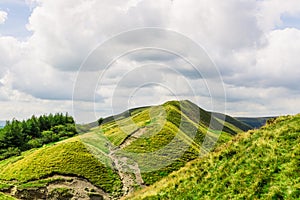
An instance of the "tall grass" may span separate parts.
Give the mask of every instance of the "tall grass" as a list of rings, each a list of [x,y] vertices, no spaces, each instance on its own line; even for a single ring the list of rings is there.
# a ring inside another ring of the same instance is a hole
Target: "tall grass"
[[[300,199],[300,115],[292,116],[280,117],[269,124],[258,130],[242,133],[233,138],[232,140],[205,157],[188,163],[185,167],[178,171],[171,174],[167,177],[151,186],[132,195],[127,199]]]

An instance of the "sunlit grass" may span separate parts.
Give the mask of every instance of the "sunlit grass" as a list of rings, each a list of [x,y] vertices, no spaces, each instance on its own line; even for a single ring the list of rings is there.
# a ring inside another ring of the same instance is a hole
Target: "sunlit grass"
[[[10,196],[4,194],[0,192],[0,199],[3,200],[15,200],[17,199]]]
[[[129,199],[229,199],[300,199],[300,173],[299,169],[300,163],[300,115],[277,118],[272,124],[269,124],[259,130],[251,131],[237,135],[233,140],[219,148],[213,153],[209,154],[204,158],[189,162],[186,166],[177,172],[174,172],[167,177],[151,186],[132,195]]]
[[[78,138],[74,138],[74,139],[48,147],[42,148],[33,152],[25,157],[14,162],[7,162],[0,165],[1,174],[0,175],[0,179],[8,181],[16,180],[20,183],[24,183],[35,180],[42,179],[55,174],[68,175],[83,177],[90,181],[93,184],[101,188],[105,191],[111,193],[119,193],[121,189],[122,184],[118,174],[109,167],[103,164],[88,151],[86,147]]]

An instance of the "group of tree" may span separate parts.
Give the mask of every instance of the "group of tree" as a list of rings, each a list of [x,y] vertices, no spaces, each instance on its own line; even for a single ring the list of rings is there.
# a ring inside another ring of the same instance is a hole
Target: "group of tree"
[[[22,152],[33,148],[37,148],[49,143],[58,141],[67,138],[71,137],[77,134],[74,119],[66,113],[65,115],[61,113],[54,114],[56,115],[51,114],[47,115],[43,115],[39,117],[33,116],[30,119],[21,121],[14,119],[11,121],[7,121],[5,126],[0,130],[0,160],[2,160],[12,156],[18,155]]]

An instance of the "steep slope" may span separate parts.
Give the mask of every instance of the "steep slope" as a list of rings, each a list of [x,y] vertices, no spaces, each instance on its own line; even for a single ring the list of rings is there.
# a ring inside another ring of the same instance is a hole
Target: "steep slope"
[[[267,199],[300,199],[300,193],[300,115],[292,116],[280,117],[272,121],[267,125],[258,130],[250,131],[238,135],[229,142],[214,151],[203,158],[198,159],[189,163],[183,168],[151,186],[135,193],[127,199],[256,199],[260,198]]]

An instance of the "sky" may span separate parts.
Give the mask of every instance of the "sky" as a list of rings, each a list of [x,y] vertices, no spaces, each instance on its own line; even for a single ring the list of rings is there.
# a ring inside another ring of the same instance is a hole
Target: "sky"
[[[225,1],[213,0],[100,0],[0,0],[0,103],[1,111],[0,120],[23,119],[36,115],[59,112],[67,112],[73,115],[79,123],[93,121],[99,117],[107,116],[123,111],[128,108],[146,105],[157,105],[169,100],[189,99],[205,109],[237,116],[250,117],[295,114],[300,112],[300,2],[296,0],[229,0]]]

